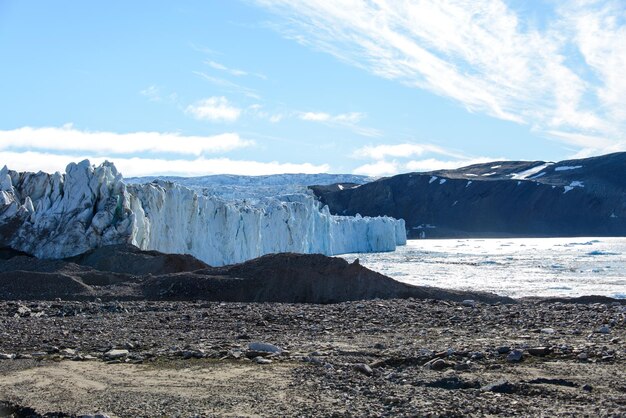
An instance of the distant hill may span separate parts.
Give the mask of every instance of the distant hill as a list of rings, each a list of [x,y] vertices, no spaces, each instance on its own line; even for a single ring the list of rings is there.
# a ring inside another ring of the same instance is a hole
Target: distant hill
[[[370,216],[385,215],[406,220],[408,238],[488,237],[611,236],[626,236],[626,153],[621,152],[592,158],[562,161],[556,163],[540,161],[499,161],[450,170],[403,174],[352,187],[312,186],[312,190],[333,214]]]

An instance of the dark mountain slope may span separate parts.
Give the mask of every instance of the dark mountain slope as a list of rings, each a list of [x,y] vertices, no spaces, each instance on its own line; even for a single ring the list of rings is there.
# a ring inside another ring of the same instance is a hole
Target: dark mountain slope
[[[310,187],[320,200],[329,206],[332,213],[344,215],[360,214],[370,216],[386,215],[405,219],[409,238],[522,236],[626,236],[626,153],[617,153],[593,158],[563,161],[558,163],[506,161],[474,165],[455,170],[443,170],[424,173],[410,173],[382,179],[353,188]]]

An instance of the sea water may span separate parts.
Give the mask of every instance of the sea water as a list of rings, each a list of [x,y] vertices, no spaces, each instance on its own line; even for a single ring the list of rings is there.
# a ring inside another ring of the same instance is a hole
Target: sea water
[[[602,295],[617,298],[626,298],[626,238],[533,238],[529,239],[457,239],[435,240],[409,240],[407,245],[389,253],[349,254],[341,256],[350,262],[358,257],[362,265],[403,282],[418,285],[425,285],[462,290],[480,290],[513,297],[536,296],[559,296],[572,297],[584,295]]]

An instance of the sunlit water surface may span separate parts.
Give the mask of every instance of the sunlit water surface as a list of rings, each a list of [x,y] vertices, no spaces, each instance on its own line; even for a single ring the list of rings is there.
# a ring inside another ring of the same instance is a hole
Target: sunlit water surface
[[[358,257],[362,265],[403,282],[418,285],[424,285],[463,290],[482,290],[513,297],[534,296],[560,296],[603,295],[618,298],[626,298],[626,238],[535,238],[531,239],[485,239],[411,240],[405,245],[390,253],[349,254],[341,256],[350,262]]]

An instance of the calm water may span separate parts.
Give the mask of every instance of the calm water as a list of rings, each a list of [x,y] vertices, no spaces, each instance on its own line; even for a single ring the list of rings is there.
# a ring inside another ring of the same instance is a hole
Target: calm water
[[[403,282],[464,290],[481,290],[514,297],[531,296],[577,296],[594,294],[626,299],[626,238],[537,238],[533,239],[510,239],[410,240],[406,245],[391,253],[351,254],[341,256],[351,262],[358,256],[362,265]]]

